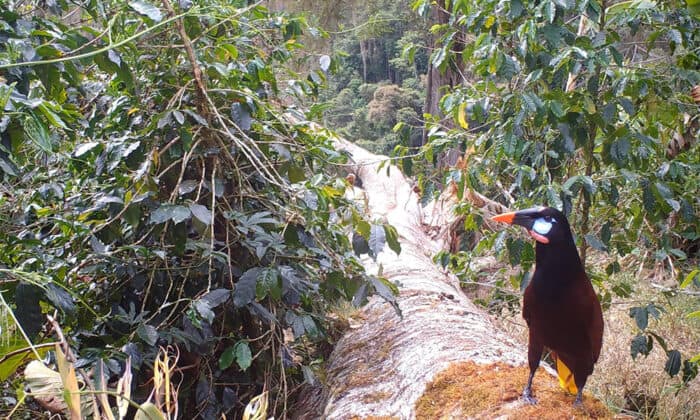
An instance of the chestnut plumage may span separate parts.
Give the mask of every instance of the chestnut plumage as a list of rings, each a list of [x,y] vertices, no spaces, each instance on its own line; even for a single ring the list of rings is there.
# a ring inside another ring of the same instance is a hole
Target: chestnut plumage
[[[527,384],[523,392],[523,399],[530,403],[537,403],[532,393],[532,381],[545,347],[551,350],[555,359],[560,385],[566,390],[576,395],[575,405],[582,404],[582,391],[600,355],[604,326],[601,306],[579,257],[568,221],[560,211],[546,207],[538,207],[494,216],[492,220],[523,226],[536,241],[536,264],[533,276],[524,293],[523,316],[529,328],[528,357],[530,372]]]

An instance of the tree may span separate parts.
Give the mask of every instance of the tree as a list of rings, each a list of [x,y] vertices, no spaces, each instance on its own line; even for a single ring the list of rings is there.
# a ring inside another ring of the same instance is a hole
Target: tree
[[[428,16],[429,21],[435,23],[431,29],[434,51],[431,57],[431,64],[428,68],[425,105],[424,106],[424,114],[433,115],[442,123],[450,127],[451,123],[442,119],[443,114],[439,103],[446,89],[451,89],[462,84],[464,66],[461,53],[465,45],[466,35],[456,24],[454,17],[447,7],[447,1],[441,0],[429,7],[427,2],[414,2],[414,8],[418,8],[421,15]],[[454,150],[447,159],[452,165],[456,160],[458,150]],[[428,135],[427,125],[423,135],[422,144],[427,143]],[[411,146],[420,146],[418,143]]]

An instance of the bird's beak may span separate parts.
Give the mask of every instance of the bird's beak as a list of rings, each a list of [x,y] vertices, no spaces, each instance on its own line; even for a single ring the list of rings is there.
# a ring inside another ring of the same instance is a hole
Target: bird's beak
[[[517,212],[508,212],[491,217],[491,220],[499,222],[505,222],[503,223],[513,224],[513,221]]]
[[[541,207],[536,207],[528,209],[500,214],[492,217],[491,220],[521,226],[527,229],[530,235],[539,242],[544,243],[549,243],[549,239],[546,237],[532,230],[535,221],[539,216],[542,209]]]
[[[491,220],[510,224],[524,226],[527,230],[532,229],[533,224],[535,220],[539,216],[541,209],[540,207],[533,208],[500,214],[492,217]]]

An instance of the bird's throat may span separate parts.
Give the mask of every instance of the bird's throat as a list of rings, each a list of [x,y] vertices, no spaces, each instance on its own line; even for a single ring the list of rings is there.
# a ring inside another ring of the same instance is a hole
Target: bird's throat
[[[546,244],[538,241],[536,248],[536,264],[535,275],[533,279],[534,287],[541,290],[543,295],[550,295],[554,296],[563,288],[567,287],[567,284],[580,278],[585,278],[585,272],[583,267],[573,240],[569,243]],[[584,272],[583,276],[579,275]]]
[[[542,235],[538,233],[533,230],[528,230],[530,236],[540,243],[547,244],[549,243],[549,239],[545,236]]]

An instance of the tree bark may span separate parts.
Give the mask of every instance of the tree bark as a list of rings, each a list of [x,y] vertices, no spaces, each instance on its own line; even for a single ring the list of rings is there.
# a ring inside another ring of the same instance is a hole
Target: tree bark
[[[464,34],[459,34],[455,38],[452,48],[453,51],[458,53],[445,59],[449,61],[443,70],[433,65],[431,60],[429,64],[427,78],[426,95],[424,107],[424,113],[440,117],[444,125],[450,128],[454,126],[451,118],[444,118],[439,106],[440,100],[445,93],[443,89],[448,88],[448,89],[463,83],[463,77],[462,75],[464,67],[463,63],[459,56],[464,47]],[[438,0],[433,7],[431,21],[437,24],[448,24],[451,16],[449,11],[445,8],[445,0]],[[453,148],[440,157],[439,167],[452,166],[456,163],[460,153],[459,148]],[[427,143],[428,129],[423,129],[422,144],[413,144],[415,148]],[[434,34],[432,43],[435,48],[439,47],[440,42]]]

